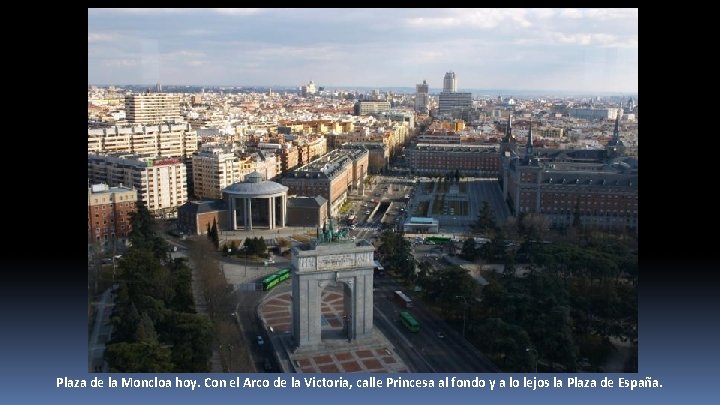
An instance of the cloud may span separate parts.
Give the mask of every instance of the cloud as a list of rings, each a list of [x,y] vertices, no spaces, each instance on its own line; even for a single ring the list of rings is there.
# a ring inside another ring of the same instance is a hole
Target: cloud
[[[214,8],[209,10],[219,14],[224,15],[236,16],[237,15],[252,15],[260,13],[262,10],[258,8]]]
[[[593,64],[583,64],[573,71],[563,70],[572,60],[599,60],[632,78],[637,90],[637,68],[638,30],[637,9],[253,9],[88,9],[88,82],[103,79],[102,83],[130,83],[145,79],[155,81],[146,71],[152,67],[161,82],[184,84],[207,80],[206,84],[300,84],[312,79],[321,84],[378,86],[413,85],[424,80],[440,88],[444,72],[454,70],[458,75],[461,88],[485,88],[490,85],[545,86],[541,78],[548,78],[548,85],[588,88],[599,73],[592,71]],[[598,90],[604,86],[598,75]],[[618,55],[611,61],[606,55]]]
[[[495,28],[505,21],[516,23],[523,27],[527,27],[533,24],[526,17],[527,11],[520,9],[453,9],[448,12],[452,15],[444,16],[418,17],[410,17],[404,19],[405,24],[411,27],[422,28],[446,28],[466,26],[483,29],[490,29]],[[540,14],[546,16],[548,12],[544,12]]]
[[[637,38],[632,37],[622,38],[616,35],[601,33],[586,33],[568,34],[560,32],[555,32],[550,35],[550,39],[555,43],[562,44],[590,46],[593,45],[602,47],[613,48],[617,47],[624,48],[637,48]]]
[[[115,14],[113,13],[122,14],[148,15],[161,14],[186,14],[198,11],[195,9],[170,8],[104,8],[100,9],[88,9],[88,14]]]
[[[88,33],[88,43],[110,42],[111,41],[115,39],[115,36],[110,34],[104,33]]]
[[[104,66],[109,67],[133,67],[138,66],[139,60],[135,59],[125,58],[119,58],[115,59],[104,59],[102,62]]]

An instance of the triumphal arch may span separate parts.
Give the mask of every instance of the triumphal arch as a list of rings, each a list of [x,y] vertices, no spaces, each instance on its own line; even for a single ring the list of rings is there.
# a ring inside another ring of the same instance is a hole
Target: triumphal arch
[[[328,231],[318,231],[318,240],[310,244],[293,247],[291,265],[293,281],[292,289],[293,338],[297,348],[314,348],[329,340],[337,341],[341,339],[350,342],[371,337],[373,328],[373,290],[374,246],[366,240],[350,240],[345,231],[333,232],[332,225]]]

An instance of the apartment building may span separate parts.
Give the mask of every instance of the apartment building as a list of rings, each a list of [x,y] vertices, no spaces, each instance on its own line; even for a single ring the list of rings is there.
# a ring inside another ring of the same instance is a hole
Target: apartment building
[[[368,170],[369,161],[368,160],[369,154],[367,150],[363,149],[342,149],[334,150],[319,158],[286,174],[280,182],[289,188],[288,195],[294,195],[308,197],[323,196],[328,202],[328,216],[336,215],[340,207],[352,190],[359,190]]]
[[[136,204],[138,196],[137,190],[122,186],[110,187],[106,184],[94,184],[88,187],[88,244],[97,244],[106,249],[111,249],[115,244],[122,245],[126,243],[131,228],[130,217],[137,209]]]
[[[113,187],[122,185],[136,189],[139,194],[139,198],[143,201],[150,212],[158,216],[174,216],[178,207],[187,201],[187,181],[185,164],[178,158],[165,158],[153,159],[134,156],[106,156],[88,154],[88,177],[91,183],[105,183]]]
[[[191,128],[190,124],[163,124],[159,125],[148,125],[116,126],[108,128],[88,129],[88,154],[111,154],[120,153],[152,158],[159,157],[189,157],[198,149],[198,137],[196,131]]]
[[[246,153],[229,145],[208,145],[201,148],[191,159],[193,189],[195,197],[202,199],[222,199],[222,190],[234,183],[242,181],[247,174],[256,171],[262,174],[266,179],[275,178],[278,174],[279,161],[274,153],[266,152]]]
[[[146,93],[144,94],[133,94],[125,96],[125,102],[126,118],[129,123],[134,124],[156,124],[169,122],[172,123],[182,121],[182,117],[180,114],[180,103],[181,99],[179,94],[158,93]]]

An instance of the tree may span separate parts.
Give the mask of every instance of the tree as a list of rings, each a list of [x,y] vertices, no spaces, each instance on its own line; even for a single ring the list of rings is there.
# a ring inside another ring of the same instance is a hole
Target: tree
[[[137,211],[131,214],[130,220],[131,224],[131,231],[129,235],[129,239],[132,246],[139,246],[144,247],[152,251],[155,257],[161,260],[167,259],[169,249],[166,241],[156,234],[157,223],[141,200],[136,203]]]
[[[144,312],[141,317],[140,321],[137,327],[135,334],[135,340],[138,342],[144,342],[152,344],[154,343],[158,343],[158,335],[155,329],[154,323],[147,313]]]
[[[526,372],[533,371],[537,360],[529,349],[532,345],[529,335],[522,327],[507,323],[501,319],[495,318],[491,318],[472,327],[478,331],[474,335],[473,341],[482,350],[487,353],[493,362],[502,370],[508,372]]]
[[[105,357],[110,365],[110,372],[135,373],[149,373],[170,372],[174,371],[170,349],[162,346],[158,343],[137,342],[133,343],[125,342],[111,344],[106,347]]]
[[[497,226],[495,220],[495,216],[493,211],[488,202],[489,201],[483,201],[480,213],[477,221],[474,226],[475,230],[479,232],[486,232],[495,229]]]
[[[214,217],[213,220],[212,227],[210,227],[208,222],[209,231],[208,229],[208,238],[213,244],[216,250],[219,249],[219,238],[216,220]]]
[[[415,262],[411,250],[410,242],[405,239],[402,232],[394,232],[391,230],[386,230],[381,233],[380,239],[381,243],[378,249],[382,256],[383,265],[390,271],[405,278],[409,281],[415,280]]]
[[[459,182],[460,178],[460,174],[459,169],[457,169],[455,170],[455,174],[454,176],[456,180],[456,182]]]
[[[454,266],[444,270],[433,273],[429,278],[424,291],[427,300],[441,307],[443,312],[455,314],[458,317],[462,316],[463,306],[458,304],[458,296],[466,297],[468,300],[475,295],[477,288],[477,284],[466,270],[458,266]]]
[[[461,252],[463,259],[471,261],[475,260],[477,254],[476,243],[473,237],[468,237],[463,243],[462,247]]]
[[[267,246],[263,237],[258,238],[257,236],[253,238],[246,238],[244,245],[247,249],[247,253],[251,255],[261,256],[265,256],[267,251]]]
[[[191,285],[191,269],[180,261],[169,259],[167,243],[155,233],[155,221],[142,203],[138,203],[138,211],[132,215],[131,246],[118,263],[118,295],[111,318],[113,325],[112,341],[108,342],[105,357],[112,372],[143,372],[150,373],[207,371],[209,339],[203,343],[205,349],[197,345],[192,348],[192,367],[180,361],[188,351],[185,346],[187,339],[171,320],[175,317],[194,316],[194,304]],[[198,330],[198,334],[211,336],[208,328],[206,332]],[[198,261],[200,267],[204,265],[204,261]]]
[[[483,244],[482,248],[480,249],[481,255],[485,260],[492,261],[504,261],[506,256],[506,241],[504,233],[502,229],[498,229],[493,237],[490,242]]]

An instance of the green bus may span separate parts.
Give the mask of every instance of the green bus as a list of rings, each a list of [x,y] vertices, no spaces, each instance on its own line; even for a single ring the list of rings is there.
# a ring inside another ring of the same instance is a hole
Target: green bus
[[[417,321],[409,312],[405,311],[400,311],[400,318],[402,323],[410,332],[417,333],[420,329],[420,325]]]
[[[451,242],[451,238],[450,237],[432,236],[428,236],[430,237],[426,237],[426,241],[431,241],[435,244],[447,244]]]
[[[263,279],[262,283],[264,291],[268,291],[275,287],[275,286],[283,281],[287,280],[290,276],[290,268],[284,268],[274,273]]]

